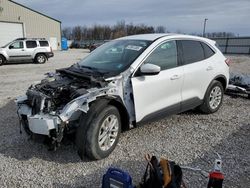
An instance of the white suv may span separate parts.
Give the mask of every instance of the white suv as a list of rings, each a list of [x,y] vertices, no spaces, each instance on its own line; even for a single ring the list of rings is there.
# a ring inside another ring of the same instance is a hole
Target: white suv
[[[134,127],[140,123],[149,121],[156,117],[164,116],[181,112],[198,107],[203,113],[214,113],[221,107],[224,92],[228,84],[229,74],[228,60],[223,55],[212,40],[194,36],[171,34],[145,34],[120,38],[104,44],[81,61],[68,68],[60,69],[43,80],[39,84],[33,85],[29,88],[25,96],[20,97],[16,100],[20,121],[26,131],[30,134],[37,134],[46,135],[51,141],[51,146],[54,150],[65,134],[75,132],[76,143],[81,158],[85,155],[93,159],[100,159],[108,156],[114,149],[118,141],[121,130]]]
[[[32,62],[39,63],[41,64],[46,62],[48,58],[53,57],[54,55],[52,51],[52,49],[48,41],[44,39],[30,38],[20,38],[11,42],[0,48],[0,65],[2,65],[6,63],[17,62]]]

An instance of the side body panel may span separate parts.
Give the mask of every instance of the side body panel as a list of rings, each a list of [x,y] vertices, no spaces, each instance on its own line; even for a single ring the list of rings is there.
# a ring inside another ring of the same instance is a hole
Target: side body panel
[[[163,110],[168,107],[170,111],[180,111],[181,93],[181,87],[183,80],[183,71],[182,67],[177,67],[172,69],[161,71],[158,75],[150,76],[144,76],[136,77],[132,78],[132,82],[134,95],[136,119],[137,123],[147,116],[156,112]]]
[[[24,61],[28,59],[31,59],[31,56],[29,55],[28,54],[25,47],[25,43],[23,40],[23,48],[15,49],[9,49],[9,45],[6,49],[5,47],[6,51],[6,55],[7,54],[9,58],[8,61],[13,61],[17,62],[20,61]]]
[[[205,60],[202,61],[186,65],[183,66],[184,72],[184,80],[182,88],[182,101],[186,101],[193,98],[198,98],[202,100],[209,84],[212,81],[213,77],[211,73],[211,71],[209,67],[211,66],[209,61]]]
[[[144,119],[150,119],[154,116],[159,114],[170,113],[176,113],[180,111],[181,93],[181,87],[183,83],[183,67],[177,65],[173,68],[164,68],[164,70],[161,70],[159,74],[155,75],[147,75],[136,76],[136,73],[132,77],[132,84],[134,100],[136,122],[147,121]],[[144,54],[144,58],[142,58],[141,62],[135,71],[135,72],[139,71],[140,67],[148,57],[152,57],[151,55],[156,58],[152,61],[157,65],[161,66],[168,65],[174,60],[171,58],[175,57],[178,65],[178,58],[177,54],[173,54],[175,56],[169,56],[168,55],[163,58],[158,59],[158,53],[160,52],[165,54],[168,49],[166,51],[164,45],[174,40],[159,40],[152,45],[151,44],[151,49],[148,54]],[[177,45],[175,48],[176,53],[177,53]]]

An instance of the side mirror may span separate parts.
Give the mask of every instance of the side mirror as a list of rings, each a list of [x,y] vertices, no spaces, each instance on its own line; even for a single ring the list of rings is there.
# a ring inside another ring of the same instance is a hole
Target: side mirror
[[[10,44],[9,49],[13,49],[15,47],[11,45]]]
[[[144,64],[140,67],[140,71],[142,75],[155,75],[159,74],[160,70],[161,72],[161,67],[158,66],[153,64]]]

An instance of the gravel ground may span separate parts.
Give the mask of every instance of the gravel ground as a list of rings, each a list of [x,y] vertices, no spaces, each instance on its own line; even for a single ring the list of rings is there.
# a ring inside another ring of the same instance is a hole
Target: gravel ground
[[[43,74],[58,68],[67,66],[78,60],[86,55],[86,51],[80,50],[72,50],[65,52],[56,52],[55,57],[51,59],[48,63],[42,65],[26,64],[7,65],[0,67],[0,125],[1,129],[0,134],[0,187],[96,187],[100,187],[101,180],[102,176],[109,166],[119,167],[129,172],[133,178],[134,183],[139,183],[146,166],[144,159],[144,153],[151,153],[157,156],[163,156],[175,161],[182,165],[201,168],[208,171],[213,167],[214,160],[217,152],[222,156],[223,162],[223,168],[225,175],[224,187],[250,187],[250,182],[250,100],[242,98],[232,98],[225,95],[223,107],[216,113],[209,115],[203,115],[193,111],[171,116],[156,122],[144,125],[129,131],[122,133],[119,143],[115,150],[108,158],[98,161],[80,160],[77,154],[74,144],[70,143],[64,144],[55,152],[49,152],[43,144],[29,140],[25,134],[19,134],[18,120],[16,114],[16,109],[13,100],[15,97],[24,93],[30,84],[43,78]],[[207,178],[196,172],[184,171],[184,180],[189,188],[206,187]],[[246,56],[231,56],[235,60],[232,66],[232,71],[249,73],[250,58]]]
[[[230,70],[233,72],[237,73],[250,74],[250,58],[249,56],[241,55],[228,55],[227,57],[231,59],[233,63],[230,66]]]

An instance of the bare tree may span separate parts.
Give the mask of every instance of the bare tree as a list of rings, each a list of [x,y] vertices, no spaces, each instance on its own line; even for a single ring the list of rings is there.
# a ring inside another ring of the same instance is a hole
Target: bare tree
[[[108,40],[121,37],[124,36],[137,34],[152,33],[164,33],[168,32],[165,27],[161,25],[154,28],[154,27],[143,24],[136,24],[136,25],[132,23],[126,24],[124,20],[120,20],[122,21],[118,21],[115,25],[111,26],[107,25],[94,25],[90,27],[86,26],[82,26],[68,27],[63,28],[62,32],[62,36],[66,37],[66,38],[75,40],[79,41],[84,40],[90,41],[88,40]],[[235,34],[230,32],[212,32],[210,33],[206,33],[206,37],[210,38],[219,37],[235,37]],[[192,35],[196,35],[201,36],[201,34],[193,32]],[[182,33],[181,29],[176,31],[178,33]]]
[[[75,26],[72,30],[72,35],[74,40],[81,41],[82,39],[82,30],[80,26]]]
[[[62,32],[62,36],[68,39],[72,39],[72,28],[70,27],[67,27],[63,28]]]
[[[104,40],[108,40],[111,39],[112,28],[111,30],[110,26],[106,25],[102,27],[105,28],[103,30],[103,34]]]
[[[88,39],[88,27],[86,26],[82,26],[81,29],[81,39],[84,40]]]
[[[165,33],[166,32],[166,28],[163,26],[157,26],[155,30],[156,33]]]
[[[123,20],[119,21],[115,24],[117,25],[114,25],[113,30],[114,33],[113,38],[117,38],[122,37],[127,35],[126,26],[125,21]]]

